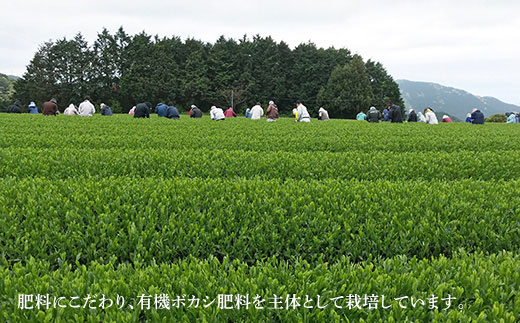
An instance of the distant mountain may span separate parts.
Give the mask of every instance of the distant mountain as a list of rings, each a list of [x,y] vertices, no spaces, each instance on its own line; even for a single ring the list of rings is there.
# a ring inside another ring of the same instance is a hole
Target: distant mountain
[[[13,75],[7,75],[7,79],[8,78],[15,81],[21,78],[22,77],[20,77]]]
[[[419,82],[404,80],[397,80],[407,109],[412,108],[421,112],[426,107],[430,107],[436,111],[442,111],[447,114],[465,121],[466,114],[471,112],[473,108],[478,108],[487,116],[494,114],[515,111],[520,111],[520,106],[506,103],[492,97],[482,97],[474,95],[466,91],[444,86],[438,84],[425,82]]]

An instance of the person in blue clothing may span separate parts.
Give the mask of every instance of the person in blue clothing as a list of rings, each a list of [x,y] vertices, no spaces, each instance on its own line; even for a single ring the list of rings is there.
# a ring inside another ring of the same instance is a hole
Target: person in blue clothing
[[[391,121],[390,120],[389,113],[389,109],[387,106],[383,111],[383,113],[384,117],[382,121],[385,122]]]
[[[468,123],[472,123],[471,114],[472,113],[468,113],[466,116],[465,122]]]
[[[158,117],[166,117],[168,106],[165,104],[161,102],[159,103],[158,103],[155,109],[156,113],[157,113]]]
[[[481,111],[476,108],[474,109],[473,110],[471,116],[472,124],[484,124],[484,115]]]
[[[251,118],[251,109],[249,108],[247,108],[245,112],[246,119],[247,118]]]
[[[35,103],[36,102],[31,101],[28,107],[28,113],[33,114],[38,114],[39,112],[38,113],[38,108]]]
[[[101,115],[104,116],[112,116],[113,114],[113,112],[111,108],[103,103],[100,104],[101,110]]]
[[[169,101],[168,106],[166,112],[166,117],[170,119],[180,119],[180,116],[177,108],[173,106],[174,105],[170,102]]]
[[[518,115],[514,112],[509,112],[505,114],[507,118],[507,119],[506,123],[511,124],[519,123],[518,122]]]

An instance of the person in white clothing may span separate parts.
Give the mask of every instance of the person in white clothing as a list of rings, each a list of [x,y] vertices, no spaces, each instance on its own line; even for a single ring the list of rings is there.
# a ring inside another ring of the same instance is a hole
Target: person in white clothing
[[[318,112],[319,112],[318,120],[325,121],[329,120],[330,119],[327,111],[322,107],[320,107]]]
[[[261,118],[264,114],[264,112],[259,102],[257,102],[255,106],[252,107],[250,112],[251,114],[251,120],[260,120]]]
[[[425,114],[426,124],[431,124],[433,125],[438,124],[438,120],[434,112],[429,108],[428,107],[425,111]]]
[[[91,117],[96,112],[95,109],[94,105],[91,103],[89,97],[87,97],[79,106],[78,111],[80,116],[86,116]]]
[[[223,110],[220,108],[215,107],[217,106],[212,106],[210,110],[210,115],[212,120],[216,120],[217,121],[221,120],[225,120],[225,116]]]
[[[72,103],[65,109],[63,114],[67,116],[78,115],[78,112],[75,106]]]
[[[297,102],[297,122],[310,122],[310,116],[307,109],[302,103],[299,99]]]
[[[426,121],[426,119],[423,113],[422,112],[418,112],[417,114],[418,122],[420,122],[425,123]]]

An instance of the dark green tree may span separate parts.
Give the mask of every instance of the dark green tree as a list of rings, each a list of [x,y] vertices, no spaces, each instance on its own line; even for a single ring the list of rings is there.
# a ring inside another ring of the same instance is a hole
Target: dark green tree
[[[331,116],[336,117],[349,118],[353,118],[358,112],[362,110],[366,111],[371,105],[374,100],[370,79],[362,58],[358,55],[354,55],[351,61],[346,65],[336,67],[332,72],[326,86],[320,90],[318,101],[321,105],[325,106]]]
[[[187,39],[185,43],[186,51],[186,59],[184,65],[184,74],[181,80],[181,91],[182,97],[178,101],[184,109],[189,109],[190,104],[194,104],[198,106],[211,106],[211,82],[208,76],[208,66],[207,62],[208,58],[208,47],[200,41],[193,39]]]
[[[404,109],[404,103],[401,96],[398,84],[394,80],[387,72],[381,63],[368,60],[365,65],[371,81],[374,98],[373,105],[382,109],[386,104],[391,103],[398,105]]]
[[[119,29],[113,36],[105,29],[99,34],[93,45],[92,77],[91,82],[95,85],[91,96],[100,102],[103,102],[113,107],[120,107],[122,103],[129,106],[129,102],[120,102],[125,100],[121,95],[120,90],[120,81],[125,64],[123,55],[130,41],[130,37],[126,35],[123,29]],[[116,109],[115,112],[121,112]]]
[[[14,86],[15,92],[14,96],[18,99],[25,105],[32,101],[33,101],[40,106],[44,102],[51,99],[51,97],[56,96],[57,92],[56,81],[53,76],[53,67],[54,63],[51,61],[49,53],[54,44],[53,42],[47,42],[40,46],[38,50],[29,64],[26,71],[21,79],[16,82]]]
[[[104,102],[125,112],[138,102],[151,101],[154,105],[160,101],[170,101],[180,108],[186,109],[193,103],[206,110],[212,105],[230,106],[233,95],[235,109],[239,112],[258,101],[265,106],[270,99],[278,104],[281,113],[288,113],[293,108],[296,99],[303,99],[311,112],[318,107],[318,99],[326,105],[333,104],[332,117],[352,116],[356,110],[372,105],[380,107],[387,101],[404,106],[397,85],[380,63],[369,61],[361,67],[362,59],[357,56],[355,62],[349,49],[319,48],[313,43],[304,43],[291,50],[285,42],[277,42],[270,37],[254,36],[250,39],[246,35],[238,40],[221,36],[214,44],[206,43],[193,39],[182,41],[177,37],[164,38],[152,37],[143,32],[129,37],[121,27],[115,34],[103,28],[91,48],[80,34],[69,40],[63,39],[43,44],[34,55],[22,79],[16,82],[14,98],[22,100],[23,105],[33,100],[39,105],[55,96],[62,108],[71,101],[77,104],[88,94],[96,104]],[[370,103],[366,104],[367,98],[371,98]]]

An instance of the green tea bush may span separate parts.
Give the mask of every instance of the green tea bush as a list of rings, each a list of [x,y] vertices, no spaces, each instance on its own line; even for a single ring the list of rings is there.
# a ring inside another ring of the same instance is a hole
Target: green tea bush
[[[10,270],[8,265],[0,267],[0,320],[7,322],[38,321],[53,321],[156,322],[236,322],[240,321],[313,322],[367,321],[372,322],[386,321],[391,322],[404,321],[499,322],[517,322],[520,318],[520,299],[518,292],[520,285],[520,259],[517,253],[501,253],[488,255],[458,252],[451,258],[441,257],[421,260],[396,257],[378,262],[353,263],[345,257],[332,264],[322,263],[311,265],[302,260],[289,263],[271,259],[250,265],[224,258],[221,262],[213,258],[201,261],[189,257],[177,264],[150,265],[134,264],[106,265],[95,262],[75,268],[66,262],[56,271],[49,269],[49,263],[32,259],[26,265],[16,264]],[[51,300],[50,309],[19,309],[18,294],[48,294],[52,297],[91,297],[97,301],[91,305],[96,309],[54,308]],[[247,308],[219,309],[217,300],[219,294],[248,295],[250,304]],[[348,308],[348,295],[378,295],[377,308],[370,309],[362,299],[359,308]],[[168,294],[173,308],[157,310],[154,304],[155,295]],[[280,296],[283,309],[273,310],[268,297]],[[300,306],[287,309],[285,300],[294,294]],[[139,304],[138,299],[143,295],[152,297],[150,309]],[[102,295],[113,300],[114,304],[108,308],[99,308]],[[264,299],[263,309],[257,309],[252,300],[257,295]],[[184,306],[174,307],[175,298],[186,297]],[[437,296],[436,309],[429,309],[431,295]],[[197,308],[187,300],[193,297],[201,299]],[[120,310],[116,302],[117,297],[124,297],[125,303]],[[448,297],[453,298],[449,307],[445,304]],[[322,309],[317,308],[319,296]],[[417,306],[412,307],[412,296]],[[342,298],[335,303],[331,298]],[[213,300],[213,304],[206,307]]]
[[[85,178],[106,178],[112,176],[170,178],[186,177],[191,178],[227,178],[298,179],[389,180],[458,180],[462,179],[489,180],[511,180],[520,178],[520,151],[476,152],[465,151],[456,153],[438,152],[386,152],[374,153],[357,151],[347,152],[286,152],[282,151],[266,152],[232,150],[228,151],[210,150],[204,148],[175,150],[151,148],[142,150],[128,149],[103,149],[97,150],[65,147],[41,149],[32,148],[10,149],[0,149],[0,177],[44,177],[50,179]]]
[[[486,118],[485,119],[486,122],[497,123],[504,123],[507,121],[507,117],[503,114],[494,114]]]
[[[422,258],[443,254],[450,255],[460,247],[473,251],[497,252],[501,250],[519,251],[520,242],[520,186],[518,181],[484,182],[469,180],[448,182],[424,181],[364,181],[312,180],[180,179],[132,178],[119,177],[94,180],[0,179],[0,212],[4,214],[0,239],[4,256],[12,262],[21,261],[31,256],[57,264],[58,259],[72,261],[78,259],[82,265],[101,258],[117,262],[170,263],[191,255],[201,259],[213,256],[221,259],[225,256],[251,264],[273,256],[285,260],[301,258],[313,263],[321,259],[332,262],[345,255],[358,262],[373,257],[416,256]]]

